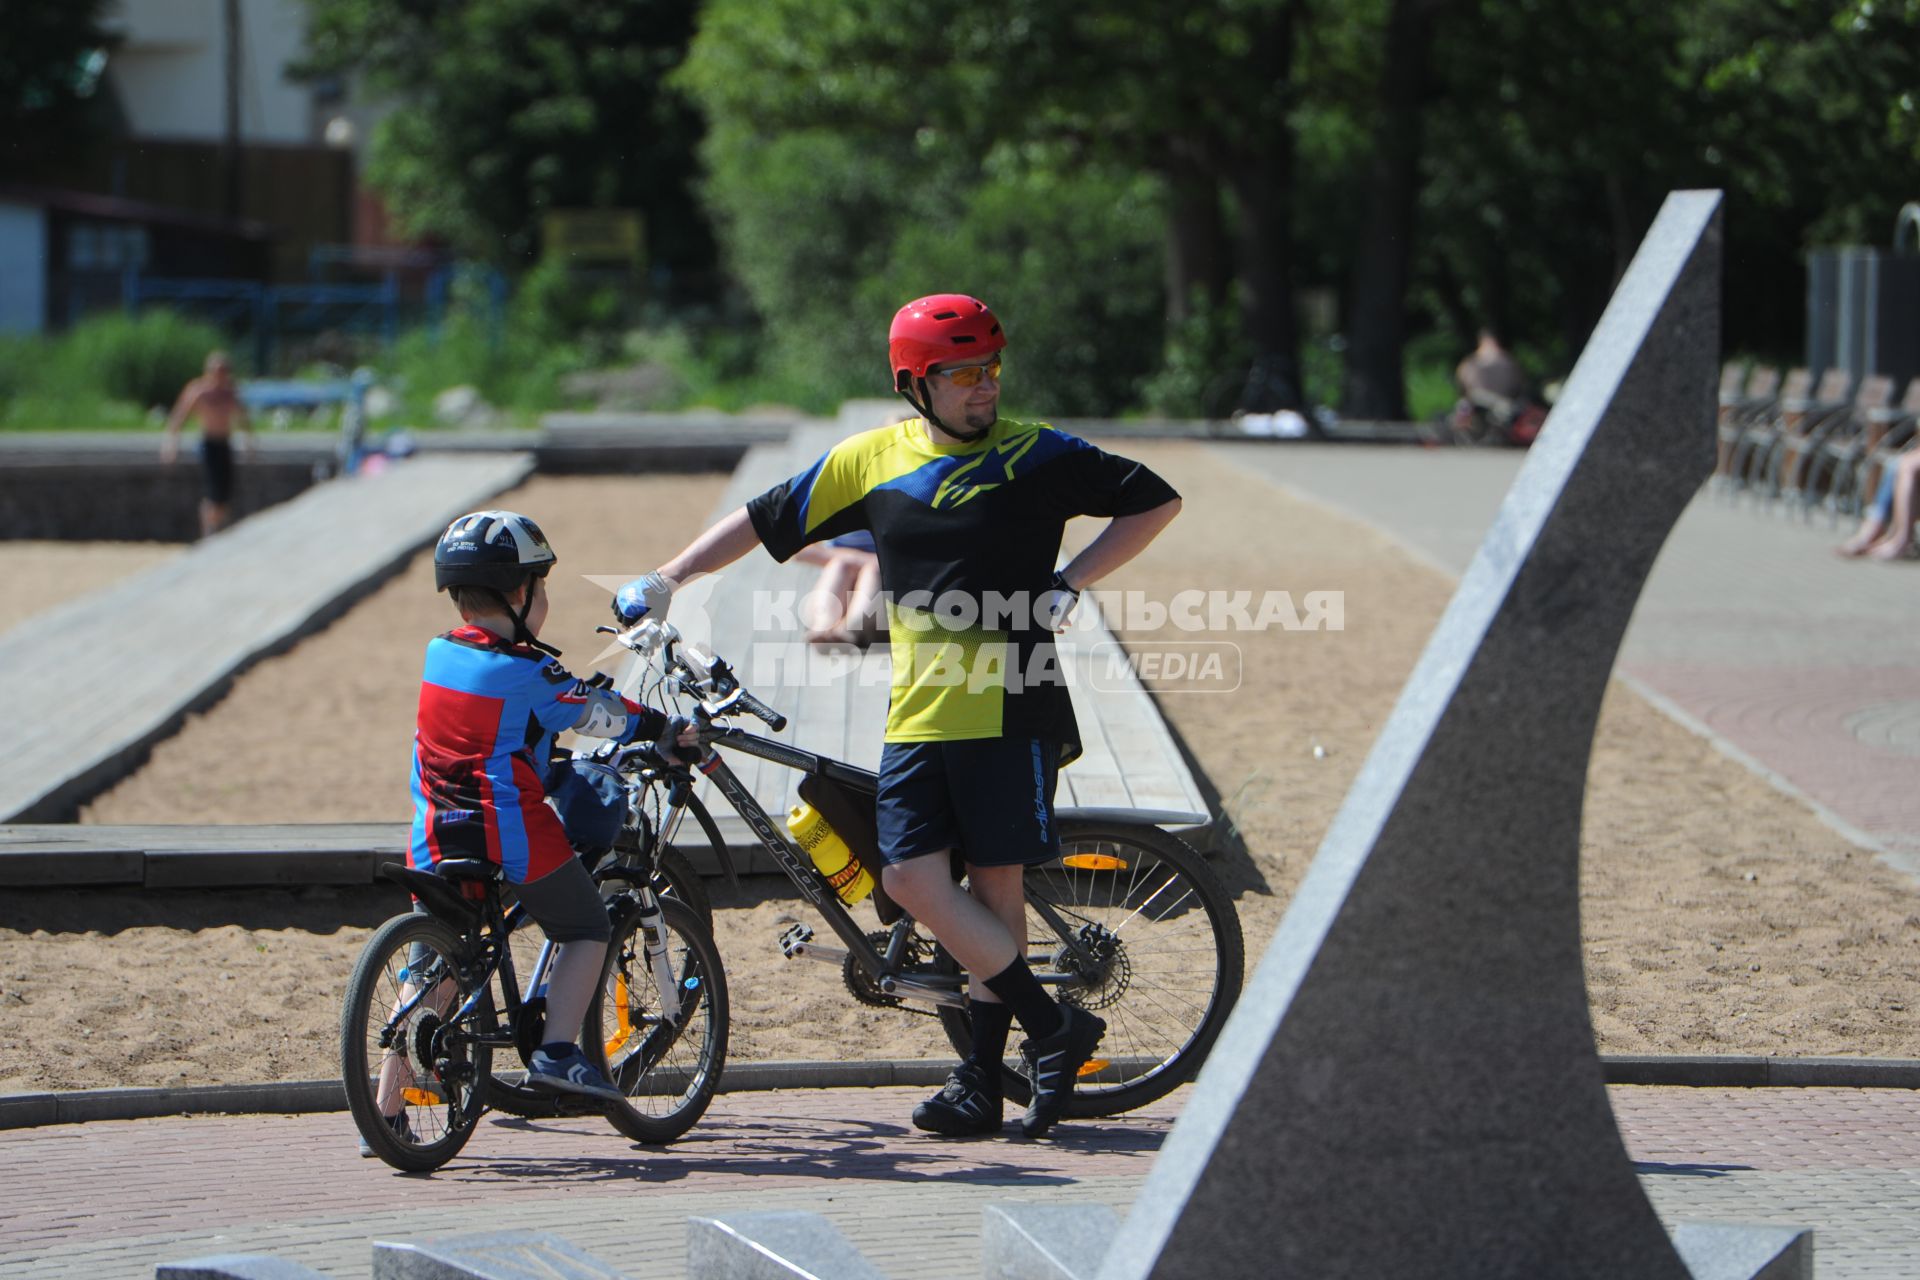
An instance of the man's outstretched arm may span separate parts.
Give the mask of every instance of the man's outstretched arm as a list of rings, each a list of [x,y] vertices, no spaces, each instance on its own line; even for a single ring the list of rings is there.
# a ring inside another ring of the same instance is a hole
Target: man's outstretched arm
[[[732,564],[761,543],[744,505],[722,518],[659,569],[624,585],[616,593],[612,609],[622,625],[632,625],[646,618],[664,620],[674,591],[686,582]]]
[[[760,537],[750,521],[746,507],[742,506],[715,523],[678,554],[659,568],[658,572],[677,587],[693,579],[718,570],[741,558],[760,544]]]

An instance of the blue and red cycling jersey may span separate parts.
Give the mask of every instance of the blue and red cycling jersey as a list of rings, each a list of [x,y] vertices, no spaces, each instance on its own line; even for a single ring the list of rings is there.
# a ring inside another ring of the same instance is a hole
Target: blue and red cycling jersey
[[[575,855],[560,820],[547,804],[544,777],[555,734],[569,729],[623,743],[661,736],[667,717],[601,686],[577,679],[552,658],[470,624],[435,638],[428,643],[418,712],[412,779],[415,809],[410,848],[410,864],[425,871],[442,858],[483,858],[501,865],[510,883],[538,880]]]

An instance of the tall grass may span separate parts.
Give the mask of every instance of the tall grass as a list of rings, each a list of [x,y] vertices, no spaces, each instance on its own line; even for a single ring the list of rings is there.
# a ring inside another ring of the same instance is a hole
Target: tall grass
[[[118,312],[90,317],[62,335],[0,338],[0,429],[55,430],[137,426],[148,420],[151,409],[164,412],[184,385],[201,371],[207,352],[225,346],[224,336],[214,327],[161,309],[130,316]]]

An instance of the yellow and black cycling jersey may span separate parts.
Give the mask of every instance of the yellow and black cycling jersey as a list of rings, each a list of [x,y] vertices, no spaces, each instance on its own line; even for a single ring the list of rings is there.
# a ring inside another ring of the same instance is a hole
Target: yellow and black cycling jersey
[[[914,419],[852,436],[838,444],[806,471],[748,502],[748,514],[763,545],[782,562],[807,545],[866,529],[873,536],[888,615],[893,671],[887,742],[949,741],[1009,736],[1038,738],[1062,744],[1062,763],[1079,753],[1077,725],[1051,636],[1033,616],[1055,571],[1065,522],[1075,516],[1117,517],[1152,510],[1178,495],[1151,470],[1044,424],[1001,419],[983,440],[955,446],[934,445],[922,420]]]

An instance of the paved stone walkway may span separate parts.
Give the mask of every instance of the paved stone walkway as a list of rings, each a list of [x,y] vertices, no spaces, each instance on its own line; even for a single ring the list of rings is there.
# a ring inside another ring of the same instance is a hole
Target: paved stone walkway
[[[687,1139],[666,1149],[635,1148],[595,1119],[540,1124],[489,1118],[458,1159],[434,1176],[406,1176],[359,1156],[346,1115],[174,1118],[0,1131],[0,1162],[9,1192],[0,1209],[0,1277],[150,1277],[155,1263],[216,1253],[265,1252],[297,1260],[334,1278],[370,1274],[370,1242],[509,1228],[552,1230],[641,1280],[683,1277],[686,1218],[745,1209],[796,1208],[822,1212],[895,1280],[960,1280],[977,1276],[980,1207],[1012,1201],[1130,1205],[1187,1092],[1126,1117],[1064,1125],[1057,1140],[944,1141],[910,1131],[904,1119],[922,1089],[840,1090],[726,1094]],[[1609,1092],[1644,1185],[1663,1218],[1813,1225],[1820,1280],[1920,1276],[1920,1105],[1904,1090],[1617,1087]]]

